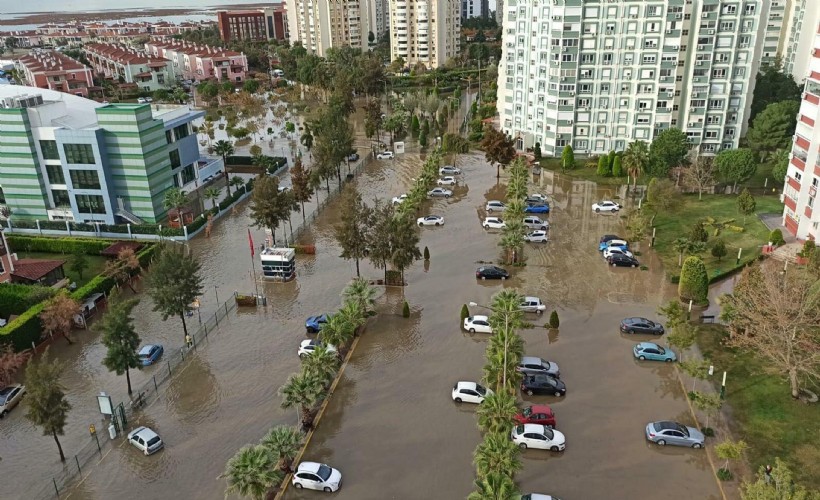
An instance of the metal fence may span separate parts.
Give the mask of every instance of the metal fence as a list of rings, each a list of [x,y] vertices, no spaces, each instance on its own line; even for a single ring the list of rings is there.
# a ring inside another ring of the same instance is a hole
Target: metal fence
[[[191,335],[190,345],[184,344],[176,348],[167,350],[163,355],[161,369],[157,369],[151,379],[141,386],[134,389],[132,400],[115,405],[113,418],[109,421],[117,428],[119,438],[124,436],[124,430],[128,428],[128,422],[134,419],[136,415],[160,397],[160,388],[182,369],[187,359],[206,346],[205,342],[209,336],[219,329],[220,322],[226,321],[225,317],[237,307],[235,295],[224,303],[210,316],[203,321]],[[29,498],[52,499],[68,493],[73,483],[81,474],[89,472],[94,465],[101,460],[117,440],[112,444],[107,428],[99,428],[92,434],[89,428],[89,440],[74,454],[66,457],[65,463],[45,483],[41,483],[32,489]]]

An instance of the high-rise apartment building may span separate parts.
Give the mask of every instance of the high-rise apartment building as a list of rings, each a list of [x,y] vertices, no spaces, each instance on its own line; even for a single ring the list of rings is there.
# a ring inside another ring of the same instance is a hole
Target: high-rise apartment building
[[[731,2],[716,0],[560,0],[538,3],[528,0],[504,0],[503,5],[503,54],[499,65],[498,104],[502,129],[516,139],[519,150],[539,143],[545,155],[558,155],[565,145],[572,145],[576,153],[595,154],[624,149],[633,140],[651,141],[660,131],[674,126],[685,132],[691,144],[707,155],[736,146],[744,132],[762,52],[763,22],[768,18],[770,2],[757,0]]]
[[[444,64],[449,58],[457,56],[460,49],[461,9],[461,0],[390,0],[390,17],[391,59],[395,60],[401,57],[411,68],[420,62],[429,68],[435,68]]]
[[[804,81],[810,74],[811,53],[814,49],[818,23],[820,23],[820,2],[813,0],[775,0],[772,5],[786,3],[785,18],[783,33],[784,41],[780,54],[784,72],[791,74],[798,83],[802,85]]]
[[[377,37],[377,11],[376,0],[288,0],[286,5],[290,43],[299,43],[309,51],[320,56],[325,56],[328,49],[335,47],[350,47],[367,50],[370,45],[369,39],[370,33]]]
[[[221,11],[217,12],[218,29],[222,40],[226,42],[237,40],[253,40],[257,41],[272,40],[287,40],[287,17],[284,4],[280,3],[270,7],[255,10]]]
[[[489,13],[489,4],[488,0],[461,0],[461,19],[464,20],[475,17],[487,17]]]

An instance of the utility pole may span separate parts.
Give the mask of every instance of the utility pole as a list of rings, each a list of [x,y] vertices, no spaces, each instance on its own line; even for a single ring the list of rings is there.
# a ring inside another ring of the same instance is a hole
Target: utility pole
[[[478,62],[478,90],[477,99],[476,99],[480,106],[481,86],[481,60],[479,57]]]

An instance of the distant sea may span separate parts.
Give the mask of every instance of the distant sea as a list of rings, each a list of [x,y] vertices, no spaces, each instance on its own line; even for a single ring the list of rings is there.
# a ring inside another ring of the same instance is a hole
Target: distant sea
[[[132,0],[125,2],[106,0],[27,0],[23,2],[14,2],[10,0],[0,0],[0,19],[15,19],[27,14],[62,12],[69,12],[76,13],[80,12],[117,11],[142,11],[148,9],[162,9],[185,8],[200,10],[208,10],[209,8],[242,4],[257,3],[257,0]],[[259,0],[259,3],[264,3],[264,0]]]

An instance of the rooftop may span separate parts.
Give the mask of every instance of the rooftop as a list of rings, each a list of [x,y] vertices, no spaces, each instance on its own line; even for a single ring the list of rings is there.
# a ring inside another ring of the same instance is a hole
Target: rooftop
[[[15,270],[10,275],[33,281],[37,281],[56,269],[64,265],[66,261],[62,260],[25,259],[20,259],[14,263]]]
[[[243,55],[234,51],[224,49],[223,47],[216,47],[179,40],[170,40],[162,38],[153,38],[147,42],[147,45],[154,46],[160,48],[173,50],[190,56],[209,57],[215,58],[222,57],[233,57]]]
[[[168,62],[167,59],[146,54],[142,51],[122,45],[101,43],[92,43],[84,45],[84,50],[89,53],[94,54],[121,64],[147,64],[159,63],[164,64]]]
[[[78,61],[59,52],[55,51],[38,51],[22,56],[18,61],[23,65],[31,72],[56,72],[76,70],[86,70],[88,68]]]

